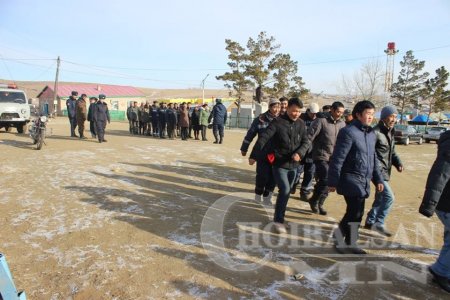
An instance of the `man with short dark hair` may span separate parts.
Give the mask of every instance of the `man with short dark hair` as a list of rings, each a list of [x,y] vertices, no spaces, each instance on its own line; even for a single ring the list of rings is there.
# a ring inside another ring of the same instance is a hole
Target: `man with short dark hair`
[[[151,113],[152,131],[152,136],[155,137],[159,136],[159,115],[158,111],[159,109],[158,105],[158,101],[153,101],[150,112]]]
[[[329,161],[332,154],[338,133],[345,125],[341,118],[344,111],[344,106],[341,102],[337,101],[332,104],[330,112],[323,118],[316,118],[311,124],[308,129],[308,137],[312,143],[312,157],[315,167],[316,183],[313,194],[310,200],[310,206],[313,213],[319,213],[322,215],[326,215],[327,213],[323,206],[325,201],[328,196],[328,173]]]
[[[227,111],[226,107],[222,104],[222,99],[216,99],[216,103],[213,107],[208,121],[211,122],[212,120],[213,128],[213,134],[215,138],[214,144],[222,144],[224,136],[224,128],[226,123],[227,117]]]
[[[339,131],[334,151],[330,161],[328,176],[328,181],[329,191],[343,195],[347,205],[346,212],[334,234],[336,250],[342,254],[367,254],[364,250],[358,247],[357,243],[358,237],[358,232],[364,212],[365,199],[369,197],[371,180],[376,186],[378,192],[382,192],[384,187],[382,175],[380,171],[375,149],[376,140],[376,136],[371,126],[374,116],[375,106],[369,101],[365,100],[357,103],[354,108],[352,113],[355,120],[351,124],[346,126]]]
[[[287,109],[288,103],[289,98],[288,100],[288,98],[283,96],[279,99],[280,103],[280,113],[279,115],[281,116],[285,114]]]
[[[275,228],[278,233],[286,233],[286,228],[284,224],[285,213],[291,190],[296,174],[298,165],[311,144],[307,136],[306,127],[303,121],[299,118],[303,104],[298,98],[291,98],[288,102],[286,114],[275,119],[259,137],[251,153],[248,164],[253,165],[256,161],[263,153],[264,146],[271,140],[273,147],[273,175],[279,189],[275,206],[274,221]]]

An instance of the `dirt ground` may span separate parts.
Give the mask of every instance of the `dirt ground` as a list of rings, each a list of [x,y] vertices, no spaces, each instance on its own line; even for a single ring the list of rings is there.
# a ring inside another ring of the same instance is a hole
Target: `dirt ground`
[[[82,140],[69,138],[69,123],[64,117],[49,122],[52,133],[41,151],[35,150],[28,136],[0,131],[1,174],[0,205],[0,250],[6,257],[18,290],[25,290],[29,299],[343,299],[438,299],[448,297],[432,282],[425,267],[435,260],[442,243],[442,226],[436,216],[429,220],[418,213],[427,175],[436,153],[436,144],[397,146],[406,169],[402,175],[394,171],[392,186],[396,196],[395,204],[387,220],[387,227],[396,234],[386,239],[375,233],[361,229],[361,242],[369,242],[367,257],[338,256],[327,237],[344,214],[345,201],[335,193],[326,201],[327,217],[310,214],[308,203],[299,201],[298,195],[291,197],[286,215],[291,229],[285,237],[277,236],[269,226],[271,211],[251,200],[254,180],[254,166],[249,166],[239,150],[245,131],[227,130],[224,145],[214,145],[209,131],[209,142],[166,140],[128,135],[128,123],[113,123],[107,127],[107,143],[100,144],[94,139]],[[366,201],[366,212],[373,201],[373,195]],[[302,274],[295,280],[293,274]]]

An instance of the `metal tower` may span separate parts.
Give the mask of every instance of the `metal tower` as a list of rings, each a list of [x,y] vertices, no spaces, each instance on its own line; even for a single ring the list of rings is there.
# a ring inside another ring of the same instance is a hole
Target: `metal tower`
[[[399,52],[395,47],[395,43],[393,42],[389,42],[386,50],[383,51],[387,54],[386,64],[385,85],[385,92],[388,93],[390,92],[393,81],[394,71],[395,54]]]

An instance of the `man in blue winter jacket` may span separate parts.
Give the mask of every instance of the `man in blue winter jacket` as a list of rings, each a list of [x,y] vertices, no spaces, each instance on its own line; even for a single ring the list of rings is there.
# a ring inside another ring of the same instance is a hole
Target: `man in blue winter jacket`
[[[211,122],[212,119],[213,129],[213,134],[215,138],[214,144],[222,144],[224,135],[224,127],[226,123],[227,117],[227,111],[226,107],[222,104],[222,100],[220,99],[216,99],[216,103],[213,108],[208,121]]]
[[[66,103],[67,112],[70,124],[71,133],[71,137],[79,137],[75,134],[75,130],[77,126],[76,111],[76,105],[78,93],[77,91],[72,91],[70,96]]]
[[[334,236],[336,244],[336,250],[342,254],[366,254],[365,251],[357,246],[358,231],[364,212],[365,199],[369,197],[371,180],[375,183],[378,191],[383,192],[383,177],[380,170],[375,150],[376,140],[376,136],[371,126],[374,116],[375,106],[369,101],[365,100],[357,103],[354,108],[352,114],[355,120],[350,124],[340,130],[338,134],[336,144],[330,162],[328,174],[328,184],[330,192],[336,192],[343,196],[347,205],[346,212],[339,225],[338,229],[334,231]]]

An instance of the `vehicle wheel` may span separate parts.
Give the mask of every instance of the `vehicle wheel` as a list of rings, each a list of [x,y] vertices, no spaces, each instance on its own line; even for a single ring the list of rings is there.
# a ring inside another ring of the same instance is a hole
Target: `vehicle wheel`
[[[426,144],[427,143],[430,143],[430,140],[429,139],[425,139]]]
[[[17,128],[18,133],[21,134],[26,133],[26,124],[22,124],[24,125],[18,125]]]
[[[423,142],[423,138],[421,136],[418,141],[418,143],[420,146]]]
[[[36,149],[39,150],[41,149],[44,141],[43,142],[43,138],[40,134],[37,138]]]
[[[408,139],[407,137],[404,143],[405,145],[409,145],[410,141],[410,140],[409,136]]]

